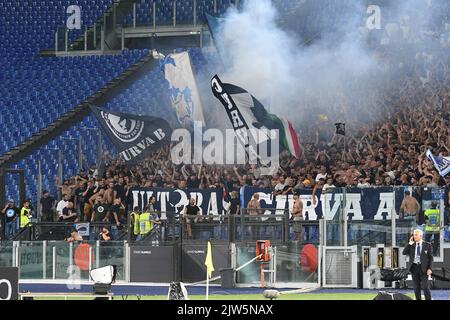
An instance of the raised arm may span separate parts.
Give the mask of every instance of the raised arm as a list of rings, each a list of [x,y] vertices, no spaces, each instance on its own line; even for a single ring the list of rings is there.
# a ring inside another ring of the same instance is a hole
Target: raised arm
[[[197,174],[197,178],[200,179],[201,177],[203,166],[202,164],[201,164],[198,170]]]
[[[313,205],[316,205],[317,200],[316,199],[317,184],[315,184],[312,192],[312,199]]]
[[[188,179],[188,175],[186,171],[185,165],[183,165],[181,169],[181,172],[184,178],[185,179],[187,180]]]
[[[242,178],[242,176],[240,175],[236,166],[234,166],[233,169],[238,179],[241,180]]]

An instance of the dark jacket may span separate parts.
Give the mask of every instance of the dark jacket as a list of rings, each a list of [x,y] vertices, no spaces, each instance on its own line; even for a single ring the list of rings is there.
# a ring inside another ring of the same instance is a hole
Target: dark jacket
[[[433,250],[432,245],[428,242],[422,241],[422,248],[420,257],[421,269],[423,273],[426,273],[428,269],[432,269],[433,256],[432,254]],[[409,255],[410,263],[410,269],[413,264],[415,255],[416,248],[416,244],[415,242],[412,246],[408,243],[404,249],[403,252],[404,255]]]

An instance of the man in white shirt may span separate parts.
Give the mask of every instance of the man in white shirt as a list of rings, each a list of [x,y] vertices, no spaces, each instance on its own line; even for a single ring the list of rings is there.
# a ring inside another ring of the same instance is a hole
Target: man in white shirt
[[[363,188],[370,187],[369,178],[359,178],[357,186],[357,188]]]
[[[274,195],[278,195],[282,193],[287,184],[286,185],[285,177],[282,175],[280,175],[278,182],[274,189]]]
[[[326,182],[323,186],[322,191],[323,192],[328,189],[331,188],[335,188],[335,185],[333,184],[333,180],[332,178],[328,178]]]
[[[63,216],[63,209],[67,207],[69,202],[69,195],[65,194],[64,194],[62,199],[58,202],[56,209],[58,217],[58,218]]]
[[[325,180],[327,178],[327,174],[326,169],[324,166],[321,166],[320,171],[316,176],[315,181],[318,182],[322,177]]]

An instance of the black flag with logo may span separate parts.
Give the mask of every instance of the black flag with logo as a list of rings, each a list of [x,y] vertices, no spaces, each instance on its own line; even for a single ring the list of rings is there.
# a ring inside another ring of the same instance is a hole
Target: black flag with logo
[[[335,123],[336,129],[336,134],[343,135],[345,136],[345,123]]]
[[[150,154],[154,150],[158,149],[164,145],[170,143],[172,129],[165,119],[149,116],[139,116],[117,112],[94,106],[91,106],[91,109],[113,143],[118,149],[120,157],[126,162],[130,163],[141,160]]]

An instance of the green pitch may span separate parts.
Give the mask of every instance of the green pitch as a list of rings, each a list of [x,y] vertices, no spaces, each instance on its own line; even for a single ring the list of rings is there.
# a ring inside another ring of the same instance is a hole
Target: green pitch
[[[304,294],[288,294],[282,295],[276,300],[373,300],[377,293],[324,293],[322,294],[306,293]],[[262,294],[236,294],[232,295],[210,295],[209,300],[265,300],[269,301],[268,299],[264,298]],[[166,300],[168,295],[158,295],[156,296],[142,296],[140,300]],[[205,295],[190,295],[189,300],[205,300]],[[61,297],[46,297],[44,298],[37,298],[34,300],[65,300]],[[137,296],[128,296],[127,300],[137,300]],[[122,296],[119,295],[114,297],[114,300],[122,300]],[[92,300],[92,298],[78,298],[77,300]],[[414,294],[411,293],[407,295],[414,299]],[[73,298],[69,298],[69,300],[76,300]]]

